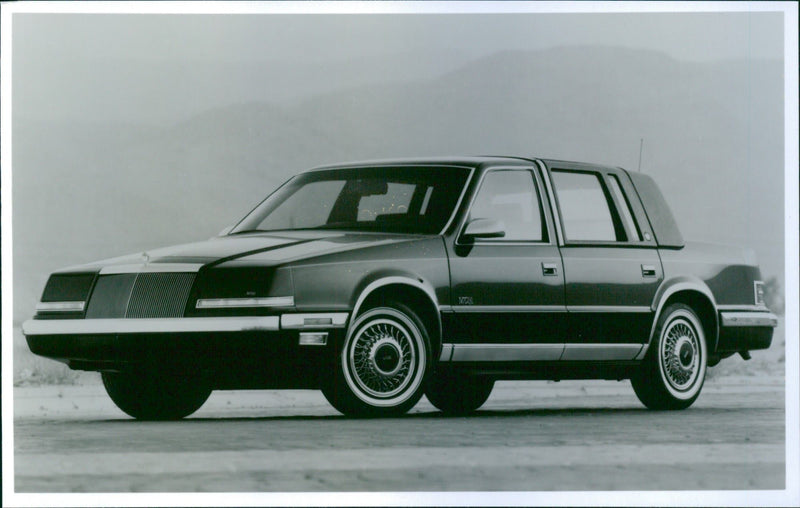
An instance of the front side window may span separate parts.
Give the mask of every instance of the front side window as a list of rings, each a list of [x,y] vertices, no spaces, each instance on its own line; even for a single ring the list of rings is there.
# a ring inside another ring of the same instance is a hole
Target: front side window
[[[606,241],[610,242],[626,240],[623,231],[618,239],[618,229],[615,225],[608,199],[598,174],[558,171],[552,171],[553,182],[558,200],[564,232],[567,241]]]
[[[543,226],[541,206],[539,198],[531,172],[526,170],[496,170],[486,174],[470,211],[470,220],[481,218],[501,221],[505,227],[505,236],[498,241],[547,241],[545,230]]]
[[[318,171],[302,174],[292,179],[270,196],[238,224],[231,234],[258,231],[328,229],[425,234],[435,234],[441,232],[453,214],[469,175],[469,169],[457,167],[415,167],[360,168]]]

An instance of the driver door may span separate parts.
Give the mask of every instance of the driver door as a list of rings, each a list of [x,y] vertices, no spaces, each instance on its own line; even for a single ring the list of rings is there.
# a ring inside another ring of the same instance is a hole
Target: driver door
[[[566,311],[564,289],[564,274],[560,253],[554,239],[547,200],[543,200],[539,177],[533,168],[496,168],[485,172],[472,202],[466,222],[460,233],[449,246],[452,312],[445,312],[443,316],[448,335],[453,344],[452,361],[513,361],[558,360],[561,355],[566,332]],[[464,235],[465,227],[477,219],[486,219],[503,228],[503,236],[489,235],[471,238]]]

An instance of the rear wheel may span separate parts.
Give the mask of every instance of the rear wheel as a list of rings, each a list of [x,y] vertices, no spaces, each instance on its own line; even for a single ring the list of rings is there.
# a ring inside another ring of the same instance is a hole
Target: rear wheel
[[[135,418],[145,420],[173,420],[182,418],[193,413],[203,405],[212,391],[206,383],[194,376],[166,375],[151,371],[122,372],[102,372],[102,378],[106,391],[114,403],[127,414]]]
[[[664,310],[657,324],[654,340],[643,363],[631,380],[636,395],[644,405],[651,409],[686,409],[698,398],[705,379],[708,359],[706,342],[703,327],[692,308],[684,304],[673,304]]]
[[[336,358],[333,379],[323,385],[323,393],[328,401],[340,412],[354,416],[386,416],[403,414],[416,404],[422,395],[426,376],[431,363],[428,333],[423,323],[410,308],[398,303],[388,305],[367,310],[355,320]]]
[[[484,404],[490,395],[494,385],[494,380],[483,377],[471,376],[450,371],[442,371],[432,375],[426,386],[426,396],[432,405],[444,412],[450,414],[466,414],[474,411]]]

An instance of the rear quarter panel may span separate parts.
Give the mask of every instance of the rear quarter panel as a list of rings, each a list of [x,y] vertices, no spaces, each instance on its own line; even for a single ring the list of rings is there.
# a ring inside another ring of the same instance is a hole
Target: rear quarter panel
[[[761,275],[753,255],[746,250],[741,248],[722,245],[688,242],[682,249],[661,249],[660,253],[665,276],[664,289],[678,282],[677,281],[702,285],[713,297],[716,307],[722,306],[755,305],[754,281],[760,280]]]

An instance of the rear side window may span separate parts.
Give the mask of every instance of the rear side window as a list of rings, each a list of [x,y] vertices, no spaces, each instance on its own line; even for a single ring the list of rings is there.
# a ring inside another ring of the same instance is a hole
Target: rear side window
[[[553,171],[552,176],[558,200],[566,241],[600,241],[613,242],[626,240],[625,234],[615,222],[609,202],[609,197],[602,184],[599,175],[592,173]]]

